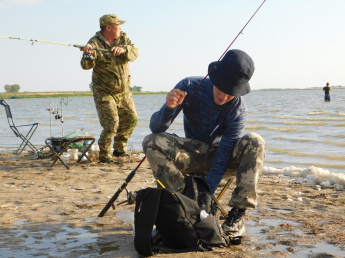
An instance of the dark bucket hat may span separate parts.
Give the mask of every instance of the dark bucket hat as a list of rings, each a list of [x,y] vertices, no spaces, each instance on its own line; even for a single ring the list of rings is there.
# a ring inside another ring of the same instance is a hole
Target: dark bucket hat
[[[242,96],[250,92],[250,88],[249,81],[253,74],[255,69],[253,61],[250,56],[243,51],[239,50],[229,50],[224,56],[218,63],[215,67],[214,65],[218,62],[210,62],[208,69],[210,78],[213,84],[220,90],[226,94],[233,96]]]

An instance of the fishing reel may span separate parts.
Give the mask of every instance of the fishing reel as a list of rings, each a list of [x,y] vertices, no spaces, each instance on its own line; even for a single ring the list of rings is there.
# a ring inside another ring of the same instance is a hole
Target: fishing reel
[[[62,118],[62,116],[57,113],[55,116],[56,121],[57,120]]]
[[[93,55],[89,53],[84,53],[82,58],[84,61],[93,60],[95,59]]]
[[[134,191],[133,193],[127,190],[127,188],[125,188],[125,189],[127,193],[127,200],[123,201],[118,203],[117,206],[123,204],[127,203],[127,205],[135,204],[136,200],[137,191]],[[115,210],[115,206],[113,202],[112,205],[113,210]]]

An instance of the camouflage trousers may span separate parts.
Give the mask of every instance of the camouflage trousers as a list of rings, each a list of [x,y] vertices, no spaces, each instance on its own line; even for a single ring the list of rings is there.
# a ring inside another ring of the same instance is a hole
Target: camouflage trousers
[[[206,176],[212,167],[214,157],[218,146],[214,145],[210,145],[200,141],[180,137],[166,133],[159,133],[146,136],[143,142],[143,149],[153,172],[154,177],[160,181],[165,187],[181,192],[184,188],[184,177],[189,174],[201,174]],[[223,178],[236,177],[236,185],[229,203],[230,206],[238,208],[255,208],[258,201],[258,185],[262,170],[265,153],[265,143],[262,137],[255,133],[247,133],[236,144],[229,163],[228,168]]]
[[[127,144],[128,140],[132,133],[137,123],[138,119],[132,95],[130,91],[116,94],[117,95],[108,94],[94,90],[93,95],[100,123],[103,129],[98,142],[100,151],[100,158],[111,158],[111,145],[114,139],[113,149],[119,152],[126,152]]]

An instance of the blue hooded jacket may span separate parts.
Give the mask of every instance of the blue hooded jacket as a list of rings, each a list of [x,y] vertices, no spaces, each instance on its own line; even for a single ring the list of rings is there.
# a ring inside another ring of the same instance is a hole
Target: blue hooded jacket
[[[245,102],[242,97],[235,97],[230,101],[223,105],[219,105],[215,103],[213,95],[213,85],[210,79],[206,79],[200,87],[194,94],[187,104],[183,103],[184,127],[185,135],[187,138],[199,140],[208,144],[219,144],[214,159],[213,165],[206,178],[208,184],[213,194],[215,192],[228,167],[235,145],[242,135],[246,123],[247,115],[247,110]],[[153,133],[158,133],[165,132],[169,127],[179,107],[171,109],[165,103],[159,111],[155,112],[151,117],[150,128]],[[190,96],[203,79],[203,77],[187,77],[178,83],[175,88],[188,93],[183,102],[188,100]]]

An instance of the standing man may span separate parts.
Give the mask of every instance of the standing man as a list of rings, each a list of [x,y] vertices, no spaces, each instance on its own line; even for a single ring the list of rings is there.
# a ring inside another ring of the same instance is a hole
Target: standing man
[[[324,97],[325,101],[330,101],[330,94],[331,88],[329,87],[329,83],[327,82],[325,87],[323,89],[324,93],[325,91],[325,95]]]
[[[240,50],[229,50],[219,63],[214,62],[209,65],[209,79],[205,80],[201,86],[190,99],[188,99],[202,81],[203,77],[189,77],[182,80],[167,94],[166,101],[162,108],[151,116],[150,128],[153,133],[145,137],[143,144],[143,149],[150,164],[155,178],[160,180],[165,187],[181,192],[184,188],[184,175],[196,173],[204,175],[213,195],[224,176],[236,175],[236,187],[233,192],[229,205],[233,207],[222,227],[225,233],[237,236],[244,234],[245,230],[243,219],[247,208],[255,208],[258,201],[257,191],[265,154],[264,147],[265,143],[262,137],[255,133],[241,134],[246,124],[247,108],[242,96],[250,92],[249,81],[254,71],[254,64],[250,56]],[[182,104],[183,106],[185,138],[165,132],[170,125],[177,111]]]
[[[116,157],[127,156],[126,150],[128,140],[137,124],[138,118],[130,89],[129,90],[130,82],[129,61],[134,61],[138,55],[138,49],[121,29],[121,25],[125,23],[125,21],[120,20],[115,14],[102,16],[99,21],[101,30],[89,40],[85,48],[83,49],[84,53],[81,62],[82,68],[86,70],[93,68],[92,79],[92,87],[94,100],[100,122],[103,129],[98,142],[100,151],[99,156],[100,161],[104,163],[109,163],[114,162],[112,155]],[[91,49],[93,48],[102,48],[110,51],[96,51]],[[111,154],[111,145],[114,138],[113,151]]]

